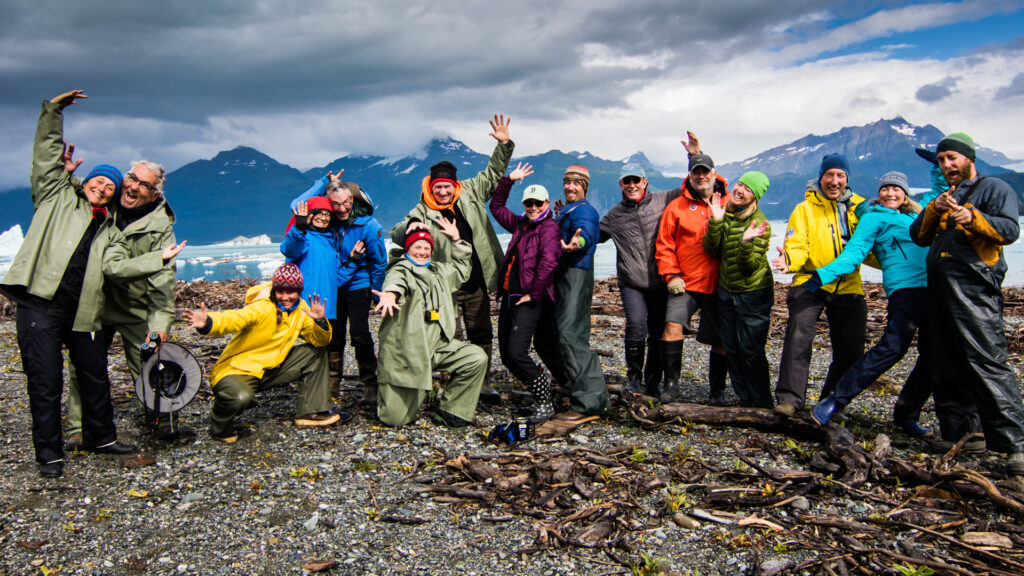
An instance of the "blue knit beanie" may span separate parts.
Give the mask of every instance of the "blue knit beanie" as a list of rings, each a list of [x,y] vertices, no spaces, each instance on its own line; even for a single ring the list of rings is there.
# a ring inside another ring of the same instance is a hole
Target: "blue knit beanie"
[[[115,184],[115,194],[119,193],[122,187],[123,179],[121,172],[116,167],[109,165],[104,164],[94,167],[92,170],[86,177],[83,182],[83,184],[87,182],[91,179],[98,176],[104,176],[110,179]]]
[[[848,180],[850,176],[850,168],[847,160],[845,156],[841,154],[833,153],[824,156],[820,167],[818,177],[819,181],[826,172],[831,169],[842,169],[846,174]]]

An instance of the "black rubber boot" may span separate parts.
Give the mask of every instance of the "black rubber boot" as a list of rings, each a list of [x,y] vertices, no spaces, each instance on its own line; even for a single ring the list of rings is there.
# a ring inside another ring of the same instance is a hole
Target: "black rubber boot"
[[[662,361],[664,372],[664,380],[662,383],[662,388],[657,396],[662,403],[668,403],[678,401],[681,396],[679,386],[679,382],[681,370],[681,358],[683,346],[683,341],[669,341],[661,340],[660,342]]]
[[[644,381],[643,370],[646,344],[626,344],[625,358],[627,371],[628,387],[629,391],[640,394],[646,393]]]
[[[371,365],[359,365],[359,377],[364,387],[364,395],[358,404],[366,406],[375,406],[377,402],[377,364]]]
[[[724,396],[726,383],[727,369],[726,356],[712,351],[709,355],[709,404],[713,406],[726,406]]]
[[[525,383],[534,398],[533,413],[528,420],[535,424],[539,424],[544,422],[551,418],[555,412],[551,397],[551,386],[544,374],[542,372],[538,377],[533,380]]]

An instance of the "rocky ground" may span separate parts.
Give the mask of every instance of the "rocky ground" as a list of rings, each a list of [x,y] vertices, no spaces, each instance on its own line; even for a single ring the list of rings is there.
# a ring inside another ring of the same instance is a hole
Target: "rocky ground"
[[[1011,504],[999,505],[939,487],[928,490],[877,477],[858,487],[844,486],[820,468],[819,438],[685,420],[653,422],[616,397],[610,415],[563,434],[505,448],[488,443],[482,432],[513,417],[518,404],[527,402],[496,359],[490,378],[508,398],[505,408],[481,407],[474,427],[460,433],[436,426],[426,416],[403,428],[382,427],[369,412],[358,412],[348,424],[323,431],[295,428],[292,390],[284,388],[265,394],[240,419],[255,431],[232,446],[215,442],[206,433],[211,400],[207,386],[180,414],[180,425],[195,434],[172,444],[153,443],[144,426],[117,340],[109,361],[120,439],[139,444],[146,459],[133,459],[83,453],[70,454],[63,479],[41,480],[33,459],[28,408],[10,307],[0,323],[0,490],[0,574],[299,574],[322,569],[339,574],[711,574],[838,573],[845,570],[875,573],[927,574],[925,563],[941,557],[968,573],[980,573],[980,557],[1007,573],[1021,573],[1023,537]],[[925,444],[892,430],[888,422],[896,391],[917,356],[912,353],[848,409],[846,427],[866,450],[890,436],[893,456],[926,469],[936,456],[922,454]],[[612,279],[597,290],[592,346],[599,351],[609,385],[624,383],[621,312]],[[179,286],[179,309],[205,301],[213,309],[240,306],[244,283],[198,283]],[[684,349],[685,392],[696,402],[706,401],[707,349],[689,340]],[[1019,503],[1014,484],[1002,478],[1002,455],[957,457],[954,464],[992,479],[1002,494]],[[187,345],[209,371],[226,340],[201,338],[177,324],[172,338]],[[828,343],[820,331],[811,371],[810,402],[816,399],[829,362]],[[1023,366],[1018,328],[1019,295],[1009,292],[1007,311],[1013,366]],[[768,356],[777,371],[783,324],[785,286],[779,286]],[[916,521],[953,534],[955,542],[894,525],[897,512],[909,512]],[[884,321],[884,299],[871,287],[873,338]],[[836,553],[831,544],[848,538],[882,552]],[[353,377],[343,382],[339,404],[351,407],[361,392]],[[1010,563],[965,550],[963,542],[971,542]],[[968,537],[968,532],[1002,535],[997,544]],[[921,423],[936,426],[930,402]],[[731,492],[749,499],[723,503]],[[356,373],[349,350],[346,374]]]

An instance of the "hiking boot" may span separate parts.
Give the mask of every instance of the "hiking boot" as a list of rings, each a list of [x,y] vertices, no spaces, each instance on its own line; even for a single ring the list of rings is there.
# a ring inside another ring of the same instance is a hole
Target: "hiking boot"
[[[74,452],[82,449],[83,436],[81,432],[74,432],[68,436],[65,445],[65,452]]]
[[[948,452],[954,447],[957,442],[950,441],[942,439],[931,439],[928,444],[929,450],[936,453],[944,454]],[[986,448],[986,443],[984,439],[966,441],[959,452],[969,454],[977,454],[985,452]]]
[[[433,421],[450,429],[457,430],[462,430],[471,425],[471,422],[442,410],[437,410],[432,417]]]
[[[589,418],[589,416],[575,411],[571,409],[553,415],[553,419],[566,422],[577,422]]]
[[[44,478],[58,478],[62,476],[64,465],[63,460],[56,461],[43,464],[39,464],[39,473]]]
[[[342,419],[341,414],[328,411],[329,412],[311,413],[298,416],[294,419],[295,426],[310,427],[322,427],[332,425]]]
[[[660,340],[662,362],[664,373],[664,379],[657,396],[662,403],[668,403],[680,400],[679,382],[681,370],[681,358],[683,346],[683,340],[672,341]]]
[[[502,399],[500,394],[494,389],[490,383],[485,383],[479,394],[479,402],[486,405],[490,405],[494,406],[502,404]]]
[[[1006,474],[1009,476],[1024,476],[1024,453],[1016,453],[1008,455],[1006,462]]]
[[[779,415],[783,417],[788,418],[792,417],[796,412],[797,409],[794,403],[788,402],[782,402],[775,406],[773,410],[775,414]]]
[[[95,453],[118,455],[132,454],[138,451],[137,446],[123,443],[119,441],[114,441],[104,445],[87,449]]]
[[[922,426],[915,420],[909,420],[899,425],[900,427],[909,437],[920,438],[930,437],[933,433],[931,429]]]
[[[239,438],[239,433],[231,432],[226,435],[221,436],[211,433],[211,438],[220,442],[227,444],[233,444],[237,442]]]

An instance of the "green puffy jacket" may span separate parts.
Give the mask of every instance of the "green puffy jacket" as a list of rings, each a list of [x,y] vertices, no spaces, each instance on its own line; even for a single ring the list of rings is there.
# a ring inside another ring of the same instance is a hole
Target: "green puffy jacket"
[[[49,300],[53,298],[73,254],[93,217],[90,202],[74,186],[63,165],[63,113],[59,104],[44,100],[35,135],[31,176],[31,196],[34,206],[34,213],[30,226],[9,270],[0,283],[5,286],[23,286],[29,294]],[[128,249],[123,237],[113,224],[113,220],[109,215],[94,236],[89,253],[73,329],[82,332],[92,332],[101,329],[100,316],[104,303],[103,276],[124,280],[142,277],[160,270],[164,265],[160,251],[151,252],[137,258],[128,259]]]
[[[456,205],[474,233],[472,247],[480,261],[484,280],[489,291],[497,290],[498,274],[503,258],[503,251],[489,217],[487,205],[500,179],[505,173],[514,148],[514,142],[510,140],[507,144],[497,143],[486,168],[471,179],[459,181],[461,189]],[[434,241],[434,247],[431,259],[437,262],[451,262],[452,241],[442,233],[437,221],[441,218],[441,213],[426,206],[422,199],[405,218],[394,226],[391,232],[392,242],[398,247],[393,250],[392,257],[401,256],[409,220],[414,217],[430,225]],[[425,180],[422,194],[430,194]]]
[[[116,326],[126,324],[143,322],[147,323],[147,331],[168,333],[175,316],[176,265],[171,261],[154,274],[129,282],[108,282],[105,287],[106,305],[102,314],[102,324]],[[176,217],[165,199],[161,198],[158,206],[149,213],[124,228],[121,232],[125,239],[130,257],[137,257],[153,251],[158,251],[177,242],[172,228]],[[121,215],[115,213],[115,222]]]
[[[728,211],[721,220],[709,220],[708,230],[703,239],[704,249],[712,256],[720,259],[718,286],[732,293],[743,293],[773,287],[774,283],[767,255],[771,232],[770,227],[763,235],[748,242],[742,242],[743,232],[755,222],[760,223],[766,221],[766,216],[758,207],[748,213],[739,215]]]

